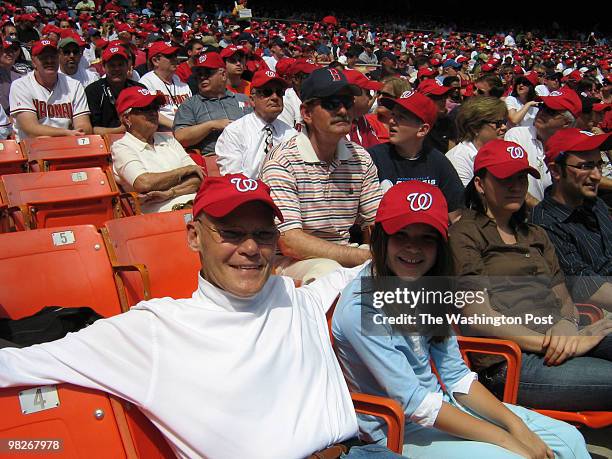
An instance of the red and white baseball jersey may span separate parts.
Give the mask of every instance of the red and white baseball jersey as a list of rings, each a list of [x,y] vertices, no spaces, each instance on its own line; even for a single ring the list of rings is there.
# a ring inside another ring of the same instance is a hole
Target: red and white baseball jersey
[[[71,129],[73,125],[73,120],[80,116],[89,115],[90,113],[84,89],[81,83],[62,74],[58,74],[58,80],[51,91],[37,82],[33,72],[30,72],[22,78],[16,80],[11,84],[9,96],[10,113],[13,118],[20,113],[27,112],[32,112],[36,114],[40,124],[65,129]],[[14,127],[17,140],[22,140],[28,136],[21,130],[17,119],[14,120]]]
[[[164,95],[165,103],[160,109],[160,113],[171,120],[174,120],[175,114],[178,109],[179,105],[192,96],[192,92],[187,84],[182,82],[176,75],[172,75],[172,84],[165,83],[154,71],[150,71],[140,78],[139,83],[145,85],[149,91],[154,92],[158,91]]]

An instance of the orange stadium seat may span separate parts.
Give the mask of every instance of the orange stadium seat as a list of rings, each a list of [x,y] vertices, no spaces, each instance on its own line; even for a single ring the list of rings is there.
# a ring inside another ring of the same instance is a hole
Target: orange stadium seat
[[[13,453],[24,459],[43,457],[105,459],[109,458],[118,459],[168,459],[176,457],[158,429],[139,411],[126,402],[102,392],[64,384],[56,386],[43,386],[35,388],[13,388],[0,390],[0,438],[60,440],[62,443],[51,444],[49,450],[38,450],[31,453],[22,450]]]
[[[218,177],[222,175],[221,174],[217,162],[217,155],[213,155],[209,156],[203,156],[204,164],[206,172],[206,176],[214,177]]]
[[[508,364],[508,368],[502,401],[509,403],[516,404],[518,395],[521,360],[521,350],[515,342],[507,340],[488,338],[480,338],[459,336],[458,338],[462,354],[468,365],[470,364],[468,357],[468,353],[479,353],[499,355],[503,356]],[[609,427],[612,423],[612,412],[600,411],[589,411],[575,412],[530,408],[536,411],[550,417],[577,425],[583,425],[593,429]],[[582,319],[588,322],[594,317],[599,318],[603,317],[602,311],[594,305],[576,304]]]
[[[83,136],[47,137],[24,139],[21,143],[28,160],[31,170],[35,172],[69,169],[76,169],[90,167],[100,167],[104,169],[110,169],[110,151],[101,135],[85,135]]]
[[[167,296],[178,298],[190,297],[197,286],[197,274],[200,268],[200,261],[197,253],[190,250],[187,244],[185,223],[191,219],[191,210],[176,211],[142,215],[107,221],[102,230],[112,262],[123,264],[144,264],[147,268],[151,285],[151,296],[155,298]],[[133,273],[123,273],[122,277],[127,292],[129,304],[132,305],[144,299],[141,279]]]
[[[4,200],[7,204],[17,230],[79,224],[94,224],[99,227],[107,220],[122,216],[119,193],[112,188],[114,183],[101,168],[86,168],[77,170],[63,170],[43,172],[5,175],[1,177],[2,188],[0,192],[4,195]]]
[[[27,168],[27,160],[23,153],[19,144],[13,140],[0,140],[0,176],[7,174],[13,174],[25,172]]]
[[[140,272],[148,289],[148,281],[145,268],[141,266],[112,266],[107,254],[102,237],[95,227],[90,225],[77,225],[58,228],[0,234],[0,317],[16,319],[31,315],[47,306],[77,307],[82,306],[89,306],[104,317],[116,315],[127,309],[124,292],[117,273],[127,270]]]

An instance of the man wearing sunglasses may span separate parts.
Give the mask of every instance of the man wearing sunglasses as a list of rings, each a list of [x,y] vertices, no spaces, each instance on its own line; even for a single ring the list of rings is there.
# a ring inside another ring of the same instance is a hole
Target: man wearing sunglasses
[[[285,123],[277,119],[283,108],[283,97],[287,86],[286,82],[271,70],[255,72],[251,85],[251,94],[250,98],[254,111],[233,122],[223,130],[215,145],[218,166],[222,175],[240,173],[251,178],[258,178],[264,158],[275,146],[297,134],[295,130]]]
[[[126,133],[122,138],[113,143],[111,149],[113,161],[113,170],[117,183],[126,191],[135,191],[141,195],[142,211],[146,213],[169,211],[184,205],[193,200],[200,185],[203,174],[201,170],[175,139],[167,134],[157,133],[159,111],[165,100],[161,93],[151,93],[145,88],[134,86],[122,90],[117,100],[116,106]]]
[[[564,272],[574,301],[595,304],[612,312],[612,223],[607,206],[597,195],[602,175],[603,162],[600,151],[612,148],[612,133],[598,135],[572,128],[566,128],[558,131],[547,140],[545,159],[552,176],[552,187],[548,188],[542,202],[535,207],[531,215],[532,222],[545,228],[555,247],[560,266]]]
[[[86,60],[82,62],[82,54],[85,43],[79,36],[69,36],[60,40],[58,44],[59,54],[59,72],[79,81],[85,89],[90,84],[98,80],[100,77],[98,73],[87,68],[88,64]]]
[[[582,103],[576,92],[565,86],[559,90],[552,92],[549,96],[541,97],[542,101],[533,126],[511,128],[505,135],[504,140],[512,141],[519,144],[527,151],[530,165],[538,170],[541,176],[539,179],[529,176],[529,184],[526,202],[528,206],[535,207],[544,197],[544,190],[552,184],[549,172],[545,164],[545,158],[544,146],[550,137],[560,129],[575,127],[576,121],[582,111]]]
[[[349,230],[356,223],[365,231],[372,225],[381,195],[376,169],[365,149],[345,139],[351,128],[351,118],[349,111],[354,103],[354,96],[359,94],[360,90],[348,82],[346,76],[339,70],[328,68],[314,70],[301,86],[302,105],[301,113],[305,127],[303,131],[271,151],[267,156],[262,169],[261,177],[271,188],[272,197],[283,213],[286,220],[278,225],[281,232],[279,247],[283,255],[277,262],[277,272],[307,282],[311,281],[341,266],[351,267],[361,264],[370,258],[369,250],[349,245]]]
[[[285,71],[286,77],[290,87],[286,90],[283,102],[284,108],[278,119],[299,131],[303,125],[301,114],[301,108],[302,100],[300,95],[302,83],[313,71],[320,67],[309,60],[302,58],[298,58],[289,64]],[[284,64],[288,60],[284,59],[279,62],[279,74],[282,67],[284,71]]]
[[[252,111],[251,104],[247,96],[226,90],[227,76],[225,63],[217,52],[208,52],[199,56],[192,70],[198,85],[198,93],[187,100],[179,107],[174,122],[174,133],[177,140],[186,148],[198,148],[204,156],[214,154],[216,141],[227,125]]]

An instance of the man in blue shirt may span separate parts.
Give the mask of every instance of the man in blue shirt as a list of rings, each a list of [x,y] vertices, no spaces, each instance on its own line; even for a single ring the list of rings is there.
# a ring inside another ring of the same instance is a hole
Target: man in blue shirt
[[[543,200],[535,207],[531,217],[533,222],[545,228],[551,240],[555,246],[560,265],[567,277],[567,282],[575,301],[593,303],[612,312],[612,221],[607,206],[597,195],[598,188],[602,175],[603,162],[600,151],[609,148],[612,133],[597,135],[574,128],[558,130],[547,142],[545,148],[545,159],[552,177],[553,185],[547,189]]]

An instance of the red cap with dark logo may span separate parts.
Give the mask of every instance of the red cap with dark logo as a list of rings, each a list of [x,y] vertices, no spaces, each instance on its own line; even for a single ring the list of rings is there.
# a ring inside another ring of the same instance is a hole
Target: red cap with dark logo
[[[396,104],[411,112],[425,123],[429,124],[431,128],[437,119],[438,109],[434,102],[431,99],[424,95],[414,91],[405,91],[398,99],[382,98],[379,103],[383,106],[391,110]]]
[[[526,171],[535,178],[540,178],[539,172],[529,164],[528,153],[517,143],[498,139],[494,139],[486,143],[478,152],[475,158],[474,169],[475,174],[483,168],[499,179],[504,179],[522,171]]]
[[[219,218],[229,214],[241,205],[249,202],[258,201],[263,203],[269,206],[280,221],[284,221],[281,211],[275,204],[270,195],[270,189],[263,181],[248,178],[242,174],[228,174],[221,177],[206,177],[202,183],[199,190],[196,195],[193,206],[192,213],[195,219],[202,212],[214,217]]]
[[[581,152],[602,149],[606,150],[608,147],[601,148],[602,144],[609,140],[612,132],[598,135],[592,133],[587,131],[582,131],[576,128],[567,128],[559,130],[548,139],[545,146],[545,157],[546,163],[553,162],[562,152]]]
[[[381,224],[385,232],[390,235],[395,234],[407,225],[421,223],[429,225],[436,229],[446,241],[448,237],[448,207],[444,195],[438,187],[419,181],[406,181],[397,184],[390,188],[383,196],[378,208],[375,221]]]

